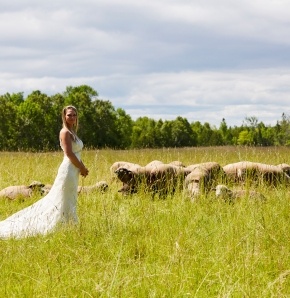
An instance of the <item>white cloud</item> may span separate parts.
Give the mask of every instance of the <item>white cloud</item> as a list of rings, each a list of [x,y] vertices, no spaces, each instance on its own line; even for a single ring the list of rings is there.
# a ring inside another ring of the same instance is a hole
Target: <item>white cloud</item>
[[[290,93],[289,80],[290,67],[289,52],[290,2],[285,0],[244,0],[240,1],[226,0],[217,1],[171,0],[103,0],[99,1],[87,0],[78,0],[50,2],[11,0],[1,4],[0,15],[0,93],[29,92],[37,90],[50,94],[63,92],[67,86],[86,84],[98,91],[100,98],[109,100],[117,107],[122,107],[135,118],[139,116],[146,116],[158,119],[174,119],[180,115],[192,121],[198,120],[218,125],[223,117],[232,125],[240,125],[245,117],[257,116],[259,120],[272,124],[279,120],[283,112],[290,114],[288,105]]]

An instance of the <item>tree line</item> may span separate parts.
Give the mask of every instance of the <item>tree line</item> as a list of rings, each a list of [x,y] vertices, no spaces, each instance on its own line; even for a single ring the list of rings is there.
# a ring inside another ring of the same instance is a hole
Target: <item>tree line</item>
[[[190,123],[187,119],[179,116],[174,120],[155,120],[148,117],[140,117],[134,121],[122,108],[115,108],[110,101],[99,99],[97,91],[87,85],[75,86],[68,86],[64,92],[49,96],[38,90],[34,91],[25,98],[22,92],[18,93],[0,95],[0,110],[2,121],[0,121],[0,151],[46,151],[59,149],[58,133],[62,125],[61,112],[64,106],[71,104],[77,107],[79,114],[79,120],[80,126],[79,135],[89,149],[104,148],[121,149],[205,146],[242,145],[259,146],[290,146],[290,117],[284,113],[274,126],[266,125],[255,117],[246,117],[241,126],[228,126],[225,119],[221,120],[219,127],[213,126],[207,122],[203,123],[196,121]]]

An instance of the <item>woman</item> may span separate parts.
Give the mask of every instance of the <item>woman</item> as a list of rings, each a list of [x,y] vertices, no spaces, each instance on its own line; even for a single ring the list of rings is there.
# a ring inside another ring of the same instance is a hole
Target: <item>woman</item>
[[[77,193],[79,174],[86,177],[89,172],[81,160],[81,151],[83,147],[83,142],[77,137],[78,120],[77,109],[73,106],[66,106],[62,112],[62,116],[63,126],[59,135],[60,145],[64,153],[64,158],[58,170],[58,173],[50,191],[46,196],[32,205],[16,213],[4,220],[0,222],[0,238],[6,238],[13,237],[18,238],[31,236],[39,234],[45,234],[51,231],[60,222],[72,222],[76,223],[78,220],[76,211],[77,203]]]

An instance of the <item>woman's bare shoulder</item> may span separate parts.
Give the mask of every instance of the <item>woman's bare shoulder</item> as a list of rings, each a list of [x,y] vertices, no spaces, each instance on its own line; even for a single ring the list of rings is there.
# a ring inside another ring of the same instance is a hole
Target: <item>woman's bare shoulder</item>
[[[76,136],[67,128],[63,128],[60,130],[59,137],[62,142],[70,140],[71,141],[75,141]]]
[[[70,135],[71,134],[69,130],[67,128],[63,128],[61,129],[59,134],[61,135],[59,136],[63,136]]]

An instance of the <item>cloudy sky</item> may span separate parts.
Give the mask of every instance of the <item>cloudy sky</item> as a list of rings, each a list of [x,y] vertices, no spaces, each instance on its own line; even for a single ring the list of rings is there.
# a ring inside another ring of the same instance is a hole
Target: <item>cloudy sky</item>
[[[0,5],[0,94],[22,92],[27,95],[36,90],[51,95],[64,92],[67,86],[89,85],[97,91],[100,99],[110,100],[115,108],[122,108],[134,119],[141,116],[147,116],[154,119],[173,120],[179,115],[191,121],[207,122],[218,127],[224,117],[229,126],[241,126],[245,118],[254,116],[267,125],[275,125],[283,113],[290,115],[290,0],[284,0],[127,0],[60,0],[56,1],[22,0],[2,1]]]

